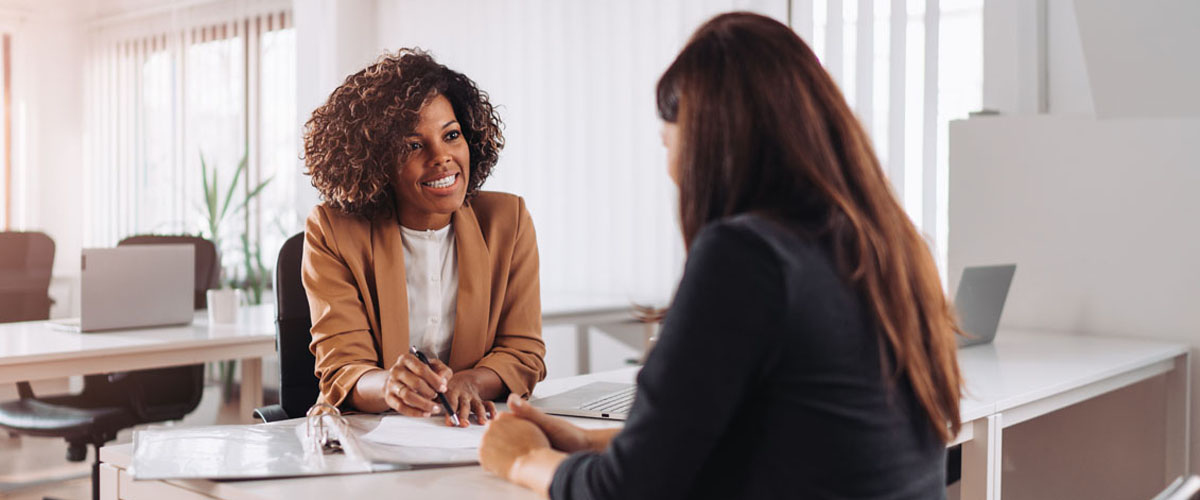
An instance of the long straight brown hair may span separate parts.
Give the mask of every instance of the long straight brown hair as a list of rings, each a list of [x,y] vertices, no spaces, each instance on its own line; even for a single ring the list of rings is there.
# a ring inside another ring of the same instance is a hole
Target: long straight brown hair
[[[934,262],[927,246],[893,194],[866,135],[836,85],[807,45],[789,27],[762,15],[742,12],[719,15],[698,29],[657,84],[658,109],[661,119],[680,126],[679,165],[681,226],[686,244],[710,221],[740,213],[755,212],[815,231],[828,245],[843,274],[872,312],[886,350],[880,361],[895,379],[906,378],[937,435],[946,443],[960,431],[959,401],[961,390],[955,335],[960,332],[942,289]]]

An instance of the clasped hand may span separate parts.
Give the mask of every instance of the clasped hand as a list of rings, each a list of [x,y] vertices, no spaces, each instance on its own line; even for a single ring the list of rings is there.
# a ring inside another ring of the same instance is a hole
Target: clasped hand
[[[568,453],[584,450],[601,451],[618,430],[612,429],[589,431],[574,425],[563,419],[547,415],[516,395],[510,395],[508,401],[509,413],[502,413],[492,422],[483,438],[480,449],[480,460],[483,468],[497,475],[540,492],[545,493],[554,470]]]

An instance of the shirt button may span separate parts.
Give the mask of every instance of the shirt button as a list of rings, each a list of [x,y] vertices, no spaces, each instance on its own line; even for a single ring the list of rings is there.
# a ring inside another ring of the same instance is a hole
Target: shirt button
[[[429,318],[429,322],[432,324],[438,324],[440,321],[441,320],[437,317],[435,316]]]
[[[436,275],[432,275],[432,274],[429,276],[429,280],[432,282],[438,282],[440,278]]]

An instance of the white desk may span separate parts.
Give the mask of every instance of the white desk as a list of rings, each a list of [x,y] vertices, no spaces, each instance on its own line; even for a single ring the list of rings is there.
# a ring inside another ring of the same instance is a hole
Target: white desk
[[[1162,374],[1168,378],[1168,421],[1164,424],[1169,443],[1166,476],[1172,478],[1187,468],[1187,349],[1182,345],[1150,341],[1066,336],[1042,332],[1003,331],[995,344],[961,349],[959,359],[969,395],[960,404],[964,428],[955,443],[963,443],[962,499],[998,499],[1000,491],[1000,463],[1003,428]],[[528,499],[537,498],[532,493],[490,475],[477,466],[357,475],[255,481],[219,482],[201,480],[134,482],[125,470],[130,462],[131,445],[106,446],[102,450],[102,498],[130,500],[166,498],[252,500],[283,498],[352,498],[399,490],[412,497]],[[536,387],[535,396],[546,396],[593,381],[632,381],[638,368],[544,381]],[[573,419],[594,426],[608,424],[597,420]]]
[[[239,358],[242,362],[241,417],[251,423],[253,409],[262,405],[262,358],[275,353],[274,305],[243,307],[235,324],[209,326],[206,311],[199,311],[192,325],[85,333],[58,330],[41,321],[0,324],[0,384],[92,374],[184,365]]]
[[[355,498],[374,498],[399,494],[404,498],[457,499],[515,499],[530,500],[539,498],[530,491],[502,480],[484,471],[478,466],[441,468],[344,476],[331,476],[270,480],[240,481],[177,480],[173,481],[134,481],[126,471],[131,461],[132,444],[105,446],[101,451],[101,500],[209,499],[250,500]],[[632,382],[639,368],[633,367],[620,370],[544,381],[533,391],[536,397],[549,396],[594,381]],[[614,422],[591,419],[570,418],[577,424],[590,428],[613,427]]]
[[[961,487],[962,499],[1000,499],[1003,429],[1159,375],[1166,375],[1167,421],[1163,423],[1167,446],[1164,486],[1188,470],[1189,374],[1189,350],[1185,345],[1149,340],[1068,335],[1035,331],[1002,330],[993,344],[976,346],[959,350],[959,362],[966,385],[960,412],[964,423],[962,432],[955,443],[963,443],[962,482]]]
[[[576,329],[576,365],[579,373],[584,374],[591,372],[590,359],[590,329],[595,326],[626,324],[639,322],[634,318],[631,300],[615,296],[563,293],[542,295],[542,316],[543,326],[574,325]],[[646,340],[653,335],[653,324],[647,324]]]

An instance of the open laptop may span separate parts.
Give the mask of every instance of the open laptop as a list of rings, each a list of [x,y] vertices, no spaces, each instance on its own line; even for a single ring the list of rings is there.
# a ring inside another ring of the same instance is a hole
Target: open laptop
[[[532,400],[531,404],[547,413],[561,415],[617,420],[625,420],[633,403],[636,385],[625,383],[596,382],[553,396]]]
[[[995,338],[999,322],[1016,268],[1015,264],[968,267],[964,269],[958,287],[954,303],[957,311],[961,328],[967,336],[958,338],[958,345],[962,347],[993,342]]]
[[[87,332],[146,327],[189,324],[194,318],[195,247],[190,244],[164,244],[160,245],[135,245],[106,248],[83,249],[81,263],[81,317],[51,321],[52,327]]]

